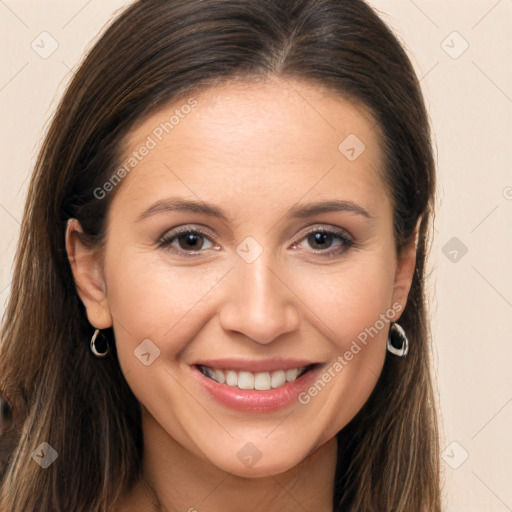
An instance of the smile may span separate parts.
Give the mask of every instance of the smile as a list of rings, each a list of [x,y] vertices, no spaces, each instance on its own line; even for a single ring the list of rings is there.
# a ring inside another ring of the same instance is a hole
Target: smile
[[[305,366],[283,370],[267,371],[253,373],[249,371],[239,371],[213,368],[199,364],[198,368],[204,375],[218,383],[244,390],[251,390],[266,391],[282,387],[287,383],[294,382],[308,371],[309,367]]]
[[[201,390],[206,396],[208,400],[212,400],[219,405],[244,412],[261,413],[274,411],[298,403],[298,395],[308,388],[318,377],[326,363],[314,362],[314,359],[303,359],[277,358],[257,359],[225,358],[196,361],[191,365],[192,375]]]

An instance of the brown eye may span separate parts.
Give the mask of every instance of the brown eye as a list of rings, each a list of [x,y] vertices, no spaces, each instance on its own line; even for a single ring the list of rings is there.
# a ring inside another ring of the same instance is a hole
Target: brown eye
[[[219,250],[212,243],[214,236],[199,229],[194,229],[190,227],[184,227],[170,231],[159,240],[159,246],[165,248],[179,256],[195,256],[200,255],[208,249],[214,249]]]
[[[180,248],[184,250],[200,250],[204,243],[204,239],[203,235],[198,234],[191,232],[184,235],[177,236],[179,243]]]
[[[326,249],[330,247],[333,241],[333,237],[332,234],[324,232],[317,232],[308,236],[308,241],[310,245],[313,249]]]
[[[316,254],[326,256],[340,256],[354,245],[354,240],[347,235],[344,231],[335,231],[323,228],[316,228],[311,230],[302,238],[300,242],[293,245],[294,248],[298,248],[301,246],[306,249],[313,249],[313,253]]]

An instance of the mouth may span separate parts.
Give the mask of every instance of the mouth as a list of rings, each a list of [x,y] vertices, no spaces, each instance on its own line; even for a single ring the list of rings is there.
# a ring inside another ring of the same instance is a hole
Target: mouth
[[[250,372],[245,370],[241,371],[237,371],[233,369],[223,369],[211,367],[203,365],[197,365],[198,370],[208,378],[220,384],[243,390],[250,390],[267,391],[280,388],[288,383],[296,381],[317,365],[312,364],[294,368],[273,370],[273,371]]]
[[[298,396],[307,389],[319,376],[326,363],[312,363],[307,361],[292,360],[242,361],[233,359],[229,360],[206,361],[192,365],[193,375],[197,383],[207,397],[220,405],[243,412],[262,413],[274,411],[299,403]]]

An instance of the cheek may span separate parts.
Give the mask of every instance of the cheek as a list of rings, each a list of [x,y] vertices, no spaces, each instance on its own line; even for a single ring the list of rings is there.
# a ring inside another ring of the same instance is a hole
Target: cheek
[[[394,276],[393,259],[384,254],[368,253],[333,272],[326,274],[315,273],[315,279],[303,272],[301,280],[304,286],[299,293],[307,299],[307,303],[316,314],[311,316],[311,320],[330,342],[334,353],[319,379],[307,391],[300,399],[306,407],[321,408],[315,414],[331,427],[324,433],[324,441],[344,427],[357,413],[367,400],[375,386],[383,366],[386,355],[386,341],[390,323],[396,314],[391,304]]]
[[[134,252],[109,264],[107,260],[106,267],[109,306],[112,312],[116,328],[116,342],[120,351],[134,350],[144,339],[154,340],[160,351],[170,357],[181,351],[200,328],[211,299],[210,293],[221,280],[230,267],[226,265],[198,266],[174,266],[158,254],[147,254]],[[160,341],[165,339],[174,341],[163,345]]]
[[[316,268],[304,269],[296,280],[297,286],[296,291],[315,315],[311,315],[311,322],[316,315],[315,324],[336,346],[340,354],[349,349],[352,341],[364,337],[364,333],[378,322],[377,328],[386,332],[389,322],[383,327],[379,321],[386,312],[392,312],[391,301],[393,294],[394,270],[393,259],[384,253],[370,253],[360,254],[343,264],[321,272]]]

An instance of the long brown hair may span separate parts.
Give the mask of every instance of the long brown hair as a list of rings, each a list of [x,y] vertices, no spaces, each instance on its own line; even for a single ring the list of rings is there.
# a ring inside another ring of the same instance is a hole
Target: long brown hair
[[[435,173],[428,118],[419,84],[406,53],[388,27],[363,0],[141,0],[128,7],[108,28],[78,69],[55,114],[35,166],[24,213],[10,297],[1,334],[0,388],[11,401],[17,415],[0,494],[0,509],[12,512],[56,511],[103,512],[115,509],[120,498],[139,477],[143,450],[139,404],[124,379],[114,350],[112,358],[97,361],[88,350],[92,330],[77,294],[65,249],[64,235],[68,218],[77,218],[91,243],[100,244],[105,234],[105,218],[115,190],[100,201],[93,192],[109,180],[119,165],[124,141],[137,122],[171,102],[232,79],[255,80],[273,76],[301,80],[324,87],[368,108],[382,133],[386,158],[385,174],[394,210],[394,228],[397,251],[410,239],[421,216],[416,267],[408,301],[400,321],[410,340],[410,353],[405,360],[388,355],[374,391],[359,413],[337,436],[339,450],[333,506],[335,511],[380,512],[440,512],[438,435],[430,366],[430,341],[424,296],[425,264],[434,201]],[[30,456],[45,441],[58,453],[58,461],[43,471]]]

